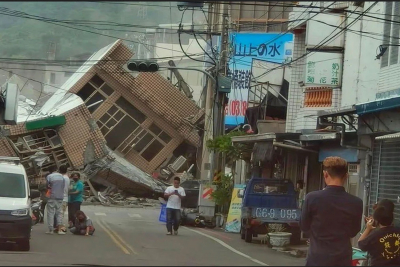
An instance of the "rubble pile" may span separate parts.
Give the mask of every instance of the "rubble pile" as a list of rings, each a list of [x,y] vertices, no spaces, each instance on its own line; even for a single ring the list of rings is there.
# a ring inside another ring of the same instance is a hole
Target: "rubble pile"
[[[97,192],[97,196],[90,196],[85,199],[85,203],[88,204],[98,203],[105,206],[120,206],[133,208],[154,207],[160,207],[160,200],[145,198],[141,198],[132,196],[122,190],[118,190],[114,187],[109,187],[102,192]]]

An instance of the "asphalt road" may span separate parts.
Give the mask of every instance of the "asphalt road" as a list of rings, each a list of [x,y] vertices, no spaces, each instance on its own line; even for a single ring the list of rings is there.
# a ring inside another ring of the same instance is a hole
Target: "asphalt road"
[[[248,244],[241,240],[239,234],[231,234],[216,230],[183,227],[179,229],[179,236],[167,236],[165,225],[158,222],[159,208],[149,208],[145,209],[137,208],[115,208],[99,206],[83,206],[83,210],[93,220],[96,230],[93,236],[76,236],[71,234],[63,235],[45,235],[46,227],[43,223],[33,227],[30,252],[18,252],[11,246],[0,246],[0,266],[50,266],[59,265],[78,266],[87,265],[110,266],[118,265],[165,266],[209,265],[220,266],[258,266],[262,265],[289,266],[304,266],[306,260],[292,257],[270,249],[265,245],[254,243]]]

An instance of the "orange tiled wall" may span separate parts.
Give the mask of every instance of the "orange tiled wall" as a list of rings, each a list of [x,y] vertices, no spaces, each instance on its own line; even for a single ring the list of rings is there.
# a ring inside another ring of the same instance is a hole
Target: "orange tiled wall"
[[[327,87],[310,87],[306,89],[304,99],[304,107],[331,107],[332,105],[332,99],[333,91],[331,88]]]
[[[17,155],[15,151],[13,149],[9,143],[6,138],[0,138],[0,156],[12,157],[16,157]]]

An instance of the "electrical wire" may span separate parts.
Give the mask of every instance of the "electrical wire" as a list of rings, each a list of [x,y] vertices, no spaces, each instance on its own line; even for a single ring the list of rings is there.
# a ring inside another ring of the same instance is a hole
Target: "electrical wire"
[[[288,63],[282,65],[278,67],[272,68],[255,78],[259,78],[277,69],[281,68],[285,66],[293,63],[303,58],[312,53],[317,52],[314,50],[317,50],[324,45],[335,39],[343,32],[354,24],[360,19],[362,18],[363,14],[364,13],[373,8],[378,2],[374,2],[374,4],[372,5],[349,24],[340,30],[337,34],[333,36],[329,39],[324,42],[323,42],[326,38],[322,41],[315,47],[314,46],[313,51],[308,51],[301,56],[296,59],[295,59]],[[336,27],[336,28],[330,35],[340,26],[343,22],[341,24]],[[347,19],[343,20],[346,21],[346,20]]]
[[[191,57],[191,56],[187,54],[185,50],[183,49],[181,39],[181,34],[179,30],[178,33],[178,39],[181,50],[184,54],[186,56],[191,59],[191,60],[200,62],[205,63],[211,64],[212,66],[213,62],[206,61],[202,60],[195,59]],[[184,9],[182,13],[181,22],[180,20],[179,28],[181,28],[184,14],[187,9]]]
[[[193,35],[198,45],[205,54],[206,55],[213,61],[214,65],[218,65],[217,64],[214,58],[210,56],[208,52],[203,48],[198,39],[194,30],[193,31]],[[192,25],[194,25],[194,10],[192,10]]]
[[[266,46],[274,42],[283,36],[287,34],[292,30],[288,29],[283,33],[280,34],[276,37],[269,41],[265,43],[262,43]],[[315,15],[305,20],[304,19],[304,23],[312,19],[318,15],[320,13],[316,13]],[[302,14],[301,13],[297,19],[298,19],[304,14],[307,9],[305,10],[304,10]],[[335,1],[328,6],[329,7],[335,4],[337,2]],[[237,60],[240,60],[242,59],[246,56],[244,56]],[[311,7],[311,6],[312,5],[308,6]],[[252,52],[251,50],[250,53]]]
[[[29,16],[34,16],[23,12],[7,9],[9,8],[0,7],[0,10],[3,9],[9,10],[13,12],[17,12],[25,15],[23,16],[19,16],[6,13],[0,11],[0,14],[13,17],[17,17],[30,19],[56,25],[63,27],[77,30],[85,32],[99,35],[112,38],[124,40],[130,42],[141,44],[145,46],[145,48],[151,52],[146,46],[146,45],[161,49],[168,50],[172,50],[177,52],[181,52],[180,51],[172,49],[161,47],[155,46],[157,45],[146,44],[142,42],[130,40],[125,38],[119,37],[114,36],[106,34],[95,32],[88,30],[83,29],[69,26],[57,23],[51,21],[52,19],[41,17],[41,19],[35,18],[40,16],[31,17]]]

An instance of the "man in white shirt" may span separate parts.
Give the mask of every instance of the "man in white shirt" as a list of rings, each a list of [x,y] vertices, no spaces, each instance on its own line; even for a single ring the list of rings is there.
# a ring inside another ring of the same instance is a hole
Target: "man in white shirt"
[[[177,235],[180,222],[181,214],[181,199],[186,196],[185,191],[180,185],[180,177],[175,177],[173,182],[173,186],[170,186],[165,190],[164,197],[169,199],[166,206],[167,210],[167,235],[172,235],[172,226],[173,224],[174,235]]]
[[[69,191],[70,183],[70,179],[68,176],[67,171],[67,167],[66,165],[62,165],[59,169],[61,174],[63,177],[65,182],[64,189],[64,196],[62,204],[62,212],[61,214],[63,223],[65,215],[68,205]],[[61,229],[63,232],[67,232],[63,224],[61,227]]]

